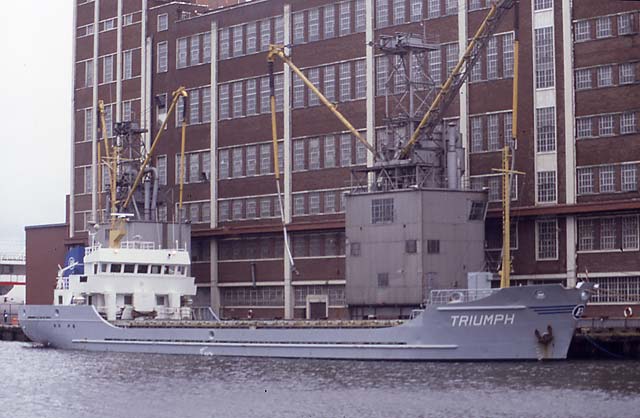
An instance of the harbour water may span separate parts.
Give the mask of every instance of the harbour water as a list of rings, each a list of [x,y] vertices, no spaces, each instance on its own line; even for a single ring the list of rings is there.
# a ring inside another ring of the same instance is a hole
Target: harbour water
[[[640,362],[612,361],[446,363],[380,362],[225,358],[136,354],[75,352],[31,347],[27,342],[0,342],[0,375],[3,379],[0,389],[0,417],[20,418],[35,417],[76,418],[94,416],[103,418],[216,417],[244,418],[263,417],[319,418],[366,417],[636,417],[640,409]]]

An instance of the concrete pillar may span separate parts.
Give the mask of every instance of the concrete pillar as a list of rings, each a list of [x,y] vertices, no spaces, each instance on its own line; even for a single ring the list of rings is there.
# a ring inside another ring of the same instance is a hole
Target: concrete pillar
[[[123,54],[122,49],[122,25],[123,21],[122,17],[123,9],[123,0],[118,0],[117,7],[117,29],[116,70],[116,101],[115,118],[113,118],[117,123],[122,121],[121,115],[122,103],[122,80],[123,76],[122,71]]]
[[[211,43],[210,88],[211,109],[210,138],[211,167],[210,184],[210,207],[211,211],[210,216],[211,221],[210,226],[212,228],[219,226],[218,211],[217,205],[218,199],[218,190],[217,186],[218,178],[218,161],[217,157],[218,139],[218,61],[218,26],[216,21],[212,21],[210,31]],[[221,301],[218,276],[218,243],[216,238],[211,238],[210,243],[210,304],[215,313],[220,317],[221,305]]]
[[[458,126],[461,138],[460,142],[466,151],[464,161],[464,175],[462,179],[458,180],[458,187],[462,184],[463,186],[469,184],[469,149],[470,151],[468,118],[469,112],[469,88],[467,79],[458,92],[460,107],[460,117]],[[461,58],[467,46],[468,32],[468,25],[467,0],[458,0],[458,37],[459,55]]]
[[[366,137],[368,142],[375,147],[376,146],[375,117],[375,46],[374,19],[374,0],[366,0],[366,7],[365,11],[366,17],[366,40],[365,44],[366,52]],[[367,154],[367,166],[372,167],[375,160],[375,156],[369,152]],[[373,182],[375,178],[370,178],[369,183]]]
[[[97,109],[98,103],[99,63],[99,49],[100,17],[99,13],[100,7],[100,0],[95,0],[94,5],[94,23],[93,46],[93,67],[92,110],[92,121],[93,125],[92,132],[92,173],[91,214],[93,222],[97,221],[97,154],[98,138],[97,126],[98,114]],[[72,161],[72,167],[76,163]]]
[[[284,131],[284,208],[285,222],[289,225],[292,221],[292,165],[291,156],[292,142],[291,144],[292,130],[291,99],[292,73],[289,67],[284,65],[284,121],[283,125]],[[285,319],[293,319],[294,315],[294,295],[292,283],[292,267],[286,249],[287,246],[285,242],[284,249],[284,314]],[[292,42],[291,31],[291,7],[289,3],[284,4],[284,44],[289,46]],[[285,48],[285,53],[291,57],[291,48]]]
[[[71,191],[69,199],[69,237],[73,239],[75,232],[75,218],[74,214],[75,208],[75,149],[76,137],[75,126],[76,122],[75,95],[75,88],[74,84],[76,76],[76,33],[73,34],[72,41],[72,78],[73,82],[70,87],[71,89],[71,106],[70,137],[70,189]],[[73,28],[77,28],[77,6],[74,2],[73,13]]]

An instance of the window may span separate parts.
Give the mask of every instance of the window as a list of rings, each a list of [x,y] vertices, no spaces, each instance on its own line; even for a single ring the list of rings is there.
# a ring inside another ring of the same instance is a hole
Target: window
[[[200,123],[200,115],[199,102],[200,104],[199,95],[199,90],[190,90],[190,96],[188,100],[189,104],[189,119],[191,124],[195,124]]]
[[[331,65],[324,67],[324,94],[326,98],[330,101],[336,101],[335,88],[335,66]]]
[[[300,108],[304,107],[304,98],[305,86],[303,81],[297,74],[293,74],[293,108]]]
[[[436,86],[440,86],[442,82],[441,68],[441,54],[439,50],[429,51],[429,75],[432,79]]]
[[[198,223],[200,222],[199,209],[200,209],[198,204],[193,204],[189,205],[189,207],[190,211],[189,212],[189,218],[192,223]]]
[[[355,0],[355,32],[364,32],[366,29],[366,5],[365,0]]]
[[[514,65],[514,33],[510,33],[502,36],[503,42],[502,48],[503,54],[503,77],[513,77]]]
[[[470,77],[470,81],[473,82],[477,82],[482,80],[482,56],[478,54],[477,60],[472,68]]]
[[[298,195],[294,195],[294,215],[304,215],[305,213],[305,198],[303,194],[296,194]]]
[[[323,7],[324,23],[324,39],[334,38],[335,34],[335,9],[334,5],[327,5]]]
[[[366,164],[367,160],[367,149],[364,144],[364,143],[359,140],[356,139],[355,143],[356,145],[356,164]]]
[[[275,75],[275,93],[276,111],[283,112],[284,104],[284,78],[283,74]]]
[[[591,70],[589,69],[580,69],[575,71],[576,85],[576,90],[588,89],[592,87]]]
[[[188,99],[188,98],[183,97],[179,97],[176,103],[175,116],[175,123],[176,127],[181,126],[183,121],[183,117],[185,118],[184,121],[185,124],[188,124],[188,114],[185,113],[185,104]]]
[[[615,192],[615,166],[602,166],[599,171],[600,189],[601,193]]]
[[[168,29],[168,14],[164,13],[166,14],[159,14],[157,17],[157,32],[169,30]]]
[[[493,176],[488,178],[488,201],[494,202],[501,201],[501,186],[502,180],[501,176]]]
[[[423,0],[410,0],[410,9],[411,7],[410,14],[410,18],[412,22],[417,22],[422,20],[422,14]]]
[[[272,172],[271,151],[271,144],[261,144],[260,147],[260,174],[268,174]]]
[[[177,59],[176,68],[183,68],[187,67],[187,38],[179,38],[177,41]]]
[[[553,42],[553,27],[546,27],[544,28],[535,29],[535,39],[536,43],[535,48],[536,76],[536,88],[542,88],[553,87],[555,84],[554,59]]]
[[[587,41],[591,39],[590,28],[590,23],[587,19],[582,21],[576,22],[575,27],[575,42],[580,42]]]
[[[113,135],[113,106],[111,105],[105,105],[104,111],[104,115],[106,128],[106,133],[108,137],[112,137]]]
[[[202,158],[201,175],[203,175],[202,180],[202,181],[206,181],[210,179],[211,173],[211,155],[210,151],[206,151],[201,153]]]
[[[626,216],[621,218],[622,234],[622,250],[637,250],[639,247],[638,219],[637,216]]]
[[[271,198],[264,198],[260,199],[260,217],[263,218],[271,217]]]
[[[595,236],[595,232],[594,223],[593,219],[578,219],[578,251],[589,251],[594,249]]]
[[[601,115],[599,122],[599,136],[610,136],[614,134],[614,115]]]
[[[471,117],[471,144],[472,152],[480,152],[484,150],[482,120],[482,116]]]
[[[267,51],[271,42],[271,21],[269,19],[260,21],[260,40],[261,44],[260,46],[262,51]]]
[[[487,79],[498,79],[498,62],[497,41],[497,37],[491,37],[487,43]]]
[[[503,124],[504,128],[504,134],[503,132],[504,140],[504,145],[514,145],[513,142],[513,135],[512,128],[513,116],[512,112],[507,112],[503,114],[504,122]]]
[[[243,85],[241,81],[239,82],[233,82],[233,117],[236,118],[244,116],[243,107]]]
[[[598,87],[605,87],[613,85],[612,80],[612,66],[601,66],[603,67],[598,67],[597,71],[598,77]]]
[[[637,164],[622,164],[621,167],[621,175],[622,191],[626,192],[631,191],[637,191]]]
[[[628,84],[636,82],[636,68],[637,64],[632,63],[619,64],[619,84]]]
[[[555,112],[555,107],[549,107],[543,108],[536,109],[537,125],[537,152],[550,152],[556,150],[556,135]]]
[[[319,9],[315,8],[308,11],[308,37],[310,42],[319,40],[320,36],[320,24]]]
[[[220,49],[219,53],[220,59],[226,59],[230,57],[230,32],[229,28],[224,28],[220,30],[219,39],[219,49]]]
[[[334,136],[326,136],[324,140],[324,168],[331,168],[335,167],[336,163],[336,159],[335,138]]]
[[[608,250],[615,249],[616,245],[616,223],[614,218],[602,218],[600,221],[600,250]]]
[[[220,150],[218,154],[219,162],[218,161],[219,167],[219,175],[220,179],[225,179],[229,178],[229,150]]]
[[[336,209],[335,204],[335,193],[331,191],[324,193],[324,212],[327,213],[334,213]]]
[[[88,166],[90,167],[85,167],[83,168],[84,174],[84,192],[85,194],[92,193],[92,176],[93,172],[92,171],[92,167]]]
[[[280,45],[284,43],[284,20],[283,16],[279,16],[275,18],[274,26],[275,28],[275,43]]]
[[[578,186],[578,195],[590,194],[594,192],[593,169],[589,167],[584,168],[577,168]]]
[[[300,171],[305,169],[305,147],[304,140],[299,139],[293,142],[294,153],[293,160],[293,170]]]
[[[244,172],[243,167],[243,148],[234,148],[232,151],[233,164],[232,171],[233,177],[239,177],[243,176]]]
[[[200,182],[201,178],[201,174],[199,157],[199,153],[186,154],[184,158],[188,158],[189,164],[189,183],[196,183]]]
[[[469,0],[469,11],[473,11],[481,9],[483,7],[482,2],[482,0]]]
[[[309,213],[312,214],[319,214],[320,212],[320,193],[316,192],[312,192],[314,193],[309,193]]]
[[[592,120],[589,116],[585,118],[580,118],[576,119],[576,138],[585,138],[592,137]]]
[[[208,32],[203,35],[203,62],[206,63],[210,63],[211,61],[211,34]]]
[[[388,74],[388,60],[386,56],[376,57],[376,95],[381,96],[386,95],[386,86]]]
[[[185,154],[184,160],[183,162],[180,154],[176,154],[175,162],[175,183],[178,184],[181,180],[185,184],[189,183],[189,179],[187,175],[186,165],[189,164],[189,155]]]
[[[541,171],[537,173],[537,197],[537,201],[541,203],[556,202],[556,171]]]
[[[405,0],[393,0],[393,9],[394,23],[395,25],[399,25],[405,23]]]
[[[636,132],[636,114],[632,112],[626,112],[621,115],[620,124],[620,134],[630,134]]]
[[[167,157],[166,155],[162,155],[157,157],[156,161],[156,165],[158,176],[158,181],[160,185],[166,185],[167,183]]]
[[[243,26],[234,26],[233,29],[233,56],[235,57],[242,56],[244,51],[243,50]]]
[[[297,12],[292,14],[293,28],[293,43],[300,44],[305,42],[305,37],[304,16],[304,12]]]
[[[553,7],[553,0],[535,0],[534,6],[534,10],[538,11],[539,10],[549,9]]]
[[[382,28],[388,26],[389,22],[389,13],[388,4],[389,0],[376,0],[375,4],[376,26],[378,28]]]
[[[241,200],[234,200],[232,203],[232,216],[234,220],[244,219],[243,218],[243,201]]]
[[[347,167],[351,165],[352,161],[352,155],[351,146],[352,142],[350,134],[344,134],[340,136],[340,163],[342,167]]]
[[[103,83],[113,82],[113,55],[108,55],[110,56],[105,56],[103,59]]]
[[[372,224],[388,223],[392,223],[394,219],[394,200],[391,198],[387,198],[383,199],[373,199],[371,203],[371,214]]]
[[[196,65],[200,63],[200,35],[193,35],[190,39],[190,65]]]
[[[431,240],[427,240],[427,254],[439,254],[440,252],[440,240],[436,240],[430,239]]]
[[[246,216],[244,216],[248,219],[256,218],[257,216],[257,204],[255,199],[247,199],[245,203],[246,207],[245,208],[246,212]]]
[[[483,221],[484,219],[487,205],[482,201],[471,201],[471,206],[469,216],[469,220]]]
[[[202,89],[202,123],[210,123],[211,119],[211,91],[210,87],[206,87]]]
[[[89,61],[85,61],[85,87],[89,87],[93,86],[94,78],[93,64],[94,64],[93,60],[87,60]]]
[[[340,27],[339,30],[340,36],[344,36],[351,33],[351,19],[350,6],[350,2],[343,2],[339,4]]]
[[[255,22],[251,22],[246,25],[245,29],[247,41],[246,49],[247,54],[255,53],[257,49],[257,31],[256,27],[257,23]]]
[[[441,0],[428,0],[428,18],[436,18],[440,16],[441,10],[440,11],[441,5]]]
[[[552,260],[558,258],[558,241],[557,220],[553,219],[554,220],[540,220],[536,221],[536,228],[537,236],[536,245],[537,249],[536,254],[538,260]]]
[[[389,277],[388,273],[378,273],[377,277],[378,287],[381,288],[385,288],[389,287]]]
[[[219,220],[222,221],[226,221],[230,220],[229,215],[229,202],[227,201],[220,201],[219,204]]]
[[[257,146],[246,146],[246,176],[252,176],[256,175],[257,171]]]
[[[246,115],[253,115],[257,113],[256,83],[256,79],[249,79],[246,83],[246,93],[245,97],[246,101]]]
[[[604,17],[599,17],[596,21],[596,37],[598,39],[612,36],[611,19],[609,15]]]
[[[133,76],[133,52],[132,50],[128,50],[123,52],[123,78],[126,79],[131,79]]]
[[[448,76],[454,69],[459,59],[459,47],[457,43],[446,44],[446,72]],[[492,42],[496,40],[495,38],[492,38]]]
[[[340,74],[340,101],[347,101],[351,99],[351,63],[342,63],[339,68]]]
[[[350,255],[356,257],[361,255],[361,244],[358,242],[351,242],[350,245]]]
[[[157,72],[159,73],[168,71],[168,42],[159,42],[157,45]]]
[[[446,2],[446,10],[445,8],[446,15],[454,15],[458,13],[458,0],[445,0]]]
[[[315,170],[320,168],[320,147],[319,138],[311,138],[309,141],[309,169]]]
[[[491,151],[500,150],[499,125],[499,115],[493,114],[488,116],[487,126],[488,136],[487,135],[488,141],[488,150]]]
[[[359,60],[355,62],[355,98],[357,99],[366,98],[366,64],[364,60]]]
[[[229,84],[224,84],[219,86],[219,107],[218,111],[220,120],[227,119],[230,117],[229,108]]]
[[[632,33],[633,15],[629,13],[625,13],[627,14],[622,14],[617,17],[618,25],[618,35],[627,35]]]

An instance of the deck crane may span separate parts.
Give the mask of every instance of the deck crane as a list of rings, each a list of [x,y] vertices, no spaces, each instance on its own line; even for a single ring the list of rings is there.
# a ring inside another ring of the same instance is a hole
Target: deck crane
[[[118,248],[125,233],[126,216],[120,212],[124,212],[131,203],[136,190],[142,180],[146,169],[149,164],[170,117],[180,99],[186,100],[188,96],[185,87],[179,87],[173,94],[172,100],[166,116],[141,164],[136,177],[125,198],[119,202],[117,198],[117,187],[118,167],[120,163],[120,147],[117,142],[110,147],[107,135],[103,101],[99,101],[98,110],[100,114],[101,125],[103,133],[107,165],[110,171],[110,199],[111,203],[110,212],[110,227],[109,244],[111,248]],[[182,210],[184,175],[184,158],[186,138],[186,111],[187,107],[185,102],[181,119],[181,142],[180,175],[179,214]],[[101,159],[101,149],[99,145],[98,150],[98,159]],[[101,175],[101,160],[97,170]]]

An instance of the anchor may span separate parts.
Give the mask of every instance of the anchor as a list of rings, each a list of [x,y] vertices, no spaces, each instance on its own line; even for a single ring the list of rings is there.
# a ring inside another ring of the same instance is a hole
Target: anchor
[[[551,342],[552,342],[554,337],[553,336],[552,328],[549,324],[547,327],[547,331],[541,334],[536,328],[535,333],[535,335],[538,340],[539,343],[545,346],[546,346]]]

